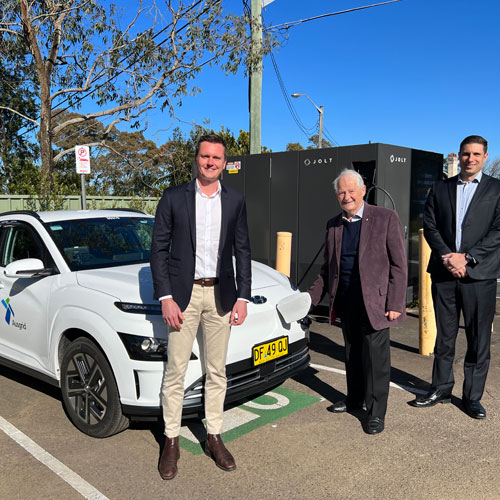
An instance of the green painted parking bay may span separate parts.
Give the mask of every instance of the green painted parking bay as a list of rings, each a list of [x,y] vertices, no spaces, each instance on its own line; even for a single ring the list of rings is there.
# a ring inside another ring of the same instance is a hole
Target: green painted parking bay
[[[221,434],[224,442],[229,442],[242,436],[258,428],[276,421],[310,405],[319,401],[319,398],[305,394],[280,386],[265,394],[225,412],[223,426]],[[182,448],[196,455],[203,453],[203,449],[200,442],[205,440],[205,429],[202,422],[194,422],[186,426],[181,427],[179,442]]]

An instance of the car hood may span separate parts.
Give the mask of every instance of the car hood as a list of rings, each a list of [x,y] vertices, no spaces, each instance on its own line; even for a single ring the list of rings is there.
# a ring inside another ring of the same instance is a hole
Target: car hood
[[[149,264],[136,264],[111,268],[79,271],[75,273],[80,286],[108,294],[123,302],[146,303],[152,303],[156,302],[153,297],[153,282]],[[258,293],[259,290],[287,283],[287,278],[265,265],[252,261],[252,294]]]
[[[76,273],[78,282],[80,286],[108,294],[123,302],[146,303],[153,303],[153,285],[151,272],[149,264],[136,264],[111,268],[80,271]]]

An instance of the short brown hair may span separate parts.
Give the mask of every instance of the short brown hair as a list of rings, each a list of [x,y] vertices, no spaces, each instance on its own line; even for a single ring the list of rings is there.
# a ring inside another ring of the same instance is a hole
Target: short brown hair
[[[197,144],[195,152],[195,157],[197,157],[199,152],[200,148],[202,142],[207,142],[215,144],[220,144],[223,146],[224,150],[224,160],[226,157],[226,145],[224,139],[220,136],[216,134],[208,134],[201,136]]]
[[[477,135],[472,135],[467,137],[460,143],[460,151],[462,151],[462,147],[468,144],[479,144],[483,145],[484,151],[484,153],[487,153],[488,147],[488,141],[481,136]]]

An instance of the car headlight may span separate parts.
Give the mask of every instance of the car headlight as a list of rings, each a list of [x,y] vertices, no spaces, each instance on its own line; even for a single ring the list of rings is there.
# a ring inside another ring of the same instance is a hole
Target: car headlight
[[[119,335],[131,359],[143,361],[167,361],[167,353],[168,341],[164,338],[148,337],[118,332]],[[193,352],[191,355],[190,360],[196,360],[198,358]]]
[[[119,309],[124,312],[132,313],[137,314],[146,314],[161,315],[162,313],[160,304],[149,304],[137,303],[119,302],[115,302],[114,305]]]
[[[167,339],[163,339],[152,337],[147,337],[128,334],[119,332],[120,337],[131,359],[147,361],[165,361],[167,358]]]

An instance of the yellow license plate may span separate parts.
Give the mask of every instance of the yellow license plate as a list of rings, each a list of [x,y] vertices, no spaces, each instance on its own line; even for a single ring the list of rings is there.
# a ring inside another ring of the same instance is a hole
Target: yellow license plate
[[[255,366],[268,362],[280,357],[284,356],[288,354],[288,338],[289,337],[285,336],[267,343],[264,343],[253,347],[253,361]]]

